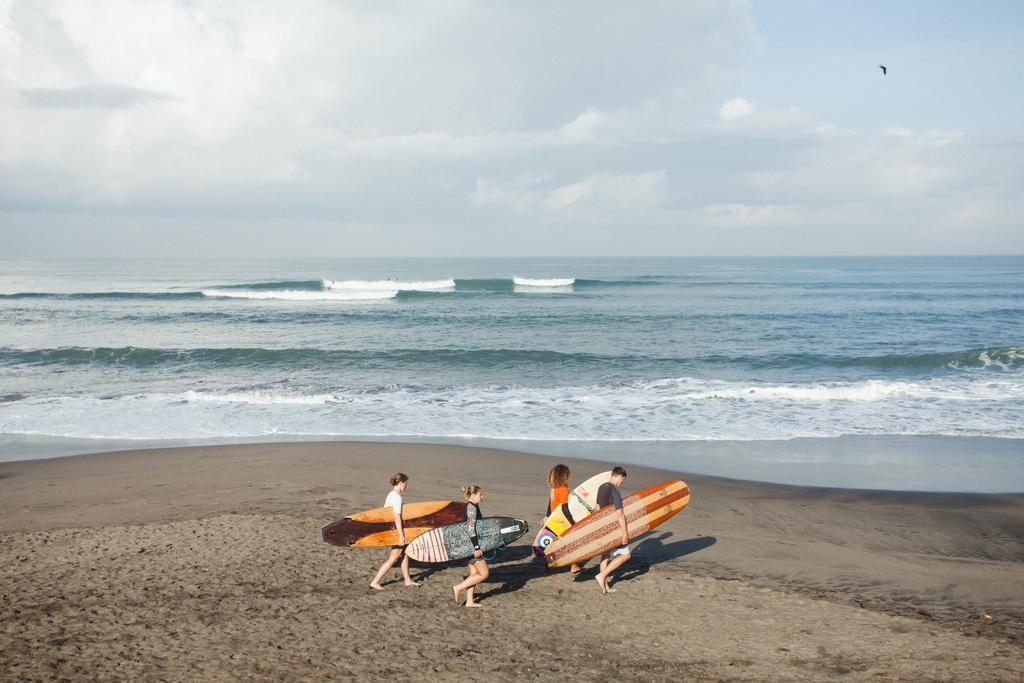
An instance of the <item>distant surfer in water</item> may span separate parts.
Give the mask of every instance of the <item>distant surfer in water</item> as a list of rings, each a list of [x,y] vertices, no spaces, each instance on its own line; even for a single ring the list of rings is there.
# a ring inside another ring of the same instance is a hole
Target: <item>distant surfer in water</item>
[[[599,572],[595,578],[605,594],[617,591],[609,586],[608,579],[612,572],[630,559],[628,528],[623,509],[622,499],[619,487],[627,476],[625,469],[618,466],[613,468],[610,482],[602,484],[597,493],[597,503],[600,509],[614,504],[616,517],[622,534],[620,547],[602,555]]]
[[[399,472],[392,476],[390,480],[392,491],[388,493],[384,505],[393,509],[396,528],[398,535],[398,545],[392,546],[387,557],[370,584],[371,588],[379,591],[383,590],[380,581],[399,559],[403,558],[400,566],[406,586],[419,586],[420,584],[412,580],[409,570],[409,558],[405,551],[407,543],[404,533],[402,517],[403,498],[402,494],[406,491],[409,479],[406,474]]]
[[[473,555],[469,562],[469,576],[462,582],[453,587],[454,598],[457,605],[461,605],[461,592],[466,591],[466,598],[465,607],[481,607],[480,603],[475,601],[475,586],[487,579],[489,575],[489,568],[480,548],[477,530],[477,522],[482,516],[479,505],[483,498],[483,492],[480,486],[474,485],[467,485],[462,488],[462,492],[467,501],[466,508],[466,520],[468,524],[469,539],[474,549]]]
[[[545,525],[549,516],[553,513],[562,505],[567,505],[569,501],[569,489],[568,485],[571,474],[570,468],[563,464],[557,464],[550,471],[548,476],[549,494],[549,500],[547,514],[541,521],[541,528]],[[570,571],[577,574],[581,568],[578,564],[572,564]]]

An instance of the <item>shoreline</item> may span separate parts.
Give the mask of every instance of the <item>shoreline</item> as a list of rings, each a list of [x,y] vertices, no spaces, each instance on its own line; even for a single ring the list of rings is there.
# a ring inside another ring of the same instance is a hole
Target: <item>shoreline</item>
[[[463,680],[533,676],[548,680],[573,674],[630,676],[643,680],[784,678],[798,680],[985,676],[1010,681],[1024,674],[1024,589],[1018,580],[1024,564],[1024,495],[864,491],[784,486],[677,473],[627,464],[626,493],[673,477],[686,479],[694,495],[688,508],[639,541],[618,579],[620,592],[602,599],[587,570],[579,581],[565,574],[544,575],[528,551],[535,529],[501,555],[479,594],[487,610],[460,610],[451,606],[450,586],[462,575],[460,566],[414,565],[413,574],[426,581],[420,589],[403,589],[391,575],[384,594],[374,595],[365,586],[384,553],[328,546],[319,540],[320,527],[346,514],[381,505],[390,474],[399,469],[412,477],[408,501],[458,499],[457,486],[474,481],[486,488],[485,514],[524,516],[534,528],[546,495],[544,480],[552,459],[525,453],[443,445],[343,442],[303,442],[148,450],[0,463],[0,578],[5,586],[4,669],[28,678],[79,674],[150,678],[408,676],[410,671]],[[607,463],[563,457],[577,483]],[[567,612],[593,626],[564,634]],[[369,645],[378,641],[408,664],[400,667]],[[596,651],[617,658],[609,671]]]
[[[848,435],[832,437],[805,437],[783,440],[606,441],[424,437],[353,437],[284,435],[279,438],[247,437],[192,439],[91,439],[16,434],[0,437],[0,463],[104,453],[212,446],[250,446],[297,443],[347,443],[450,446],[525,453],[549,457],[570,457],[676,471],[748,482],[849,490],[1003,494],[1024,492],[1024,439],[927,435]]]

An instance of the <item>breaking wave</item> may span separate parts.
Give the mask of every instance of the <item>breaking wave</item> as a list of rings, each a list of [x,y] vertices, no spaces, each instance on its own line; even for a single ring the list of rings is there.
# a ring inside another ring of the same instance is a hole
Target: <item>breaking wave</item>
[[[323,288],[333,290],[382,291],[436,291],[453,290],[457,287],[454,279],[449,278],[440,280],[422,281],[378,280],[350,280],[342,281],[327,279],[322,280]]]
[[[287,290],[208,289],[202,291],[202,296],[210,298],[249,299],[260,300],[317,301],[366,301],[390,299],[397,297],[398,290],[354,291],[347,292],[329,291]]]
[[[575,278],[528,278],[515,276],[512,283],[517,286],[545,288],[552,287],[570,287],[576,282]]]

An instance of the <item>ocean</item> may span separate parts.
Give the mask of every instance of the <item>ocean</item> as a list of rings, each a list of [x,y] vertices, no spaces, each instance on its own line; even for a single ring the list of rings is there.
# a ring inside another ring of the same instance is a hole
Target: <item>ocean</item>
[[[697,470],[704,473],[830,486],[974,490],[1024,490],[1024,257],[908,258],[392,259],[0,261],[0,460],[149,444],[320,439],[369,439],[483,444]]]

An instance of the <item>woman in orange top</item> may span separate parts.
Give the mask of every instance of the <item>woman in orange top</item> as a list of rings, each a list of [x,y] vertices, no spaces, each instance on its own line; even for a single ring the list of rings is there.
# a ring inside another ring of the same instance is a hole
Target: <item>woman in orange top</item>
[[[548,482],[550,490],[549,495],[549,502],[547,514],[549,516],[562,505],[568,503],[569,499],[569,489],[568,485],[571,472],[569,467],[563,464],[557,464],[550,471],[548,477]],[[581,567],[574,563],[569,570],[573,573],[579,572]],[[546,524],[547,516],[541,522],[542,527]]]
[[[548,476],[548,482],[550,489],[548,511],[548,515],[554,512],[560,505],[568,503],[569,495],[568,481],[571,473],[568,466],[561,464],[557,464],[551,469]]]

